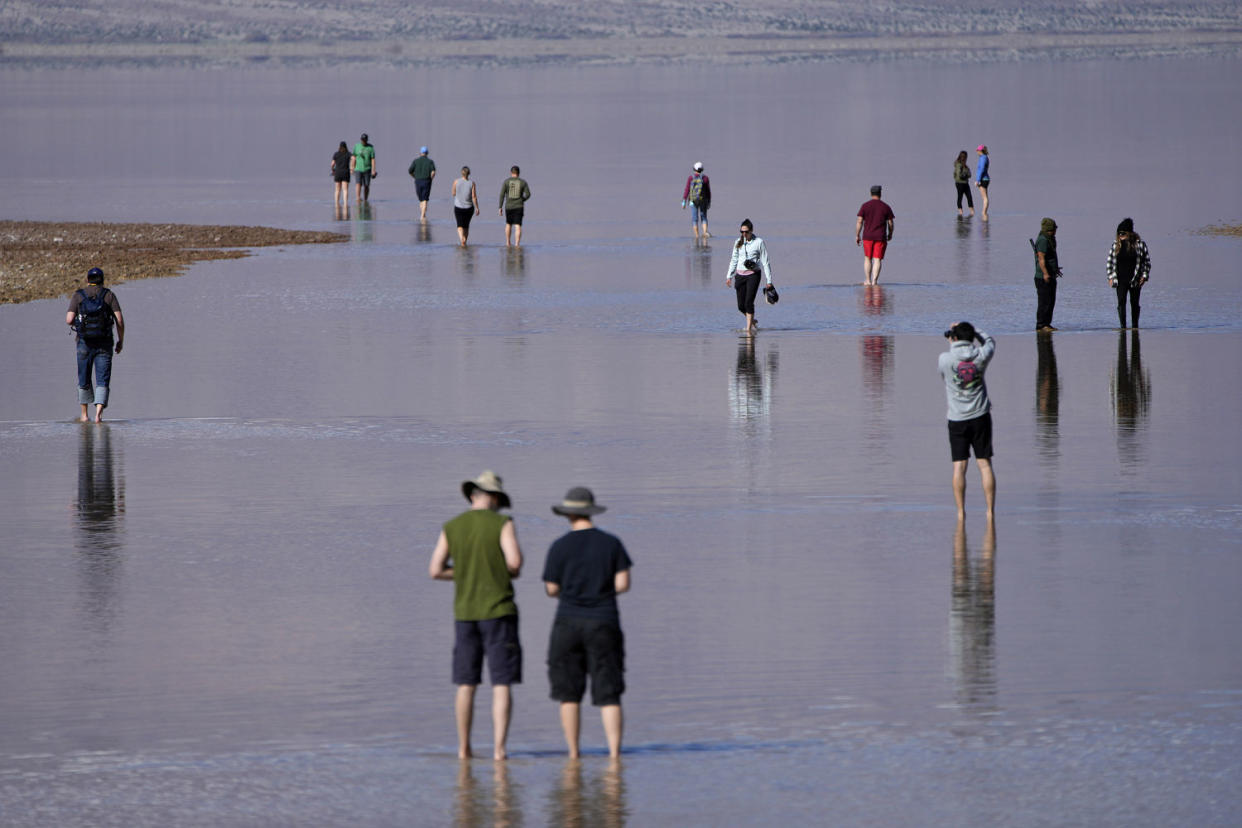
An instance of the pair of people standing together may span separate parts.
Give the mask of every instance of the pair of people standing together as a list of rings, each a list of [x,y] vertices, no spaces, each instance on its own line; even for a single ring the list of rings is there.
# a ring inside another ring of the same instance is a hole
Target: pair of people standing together
[[[974,215],[974,205],[969,186],[971,171],[967,162],[968,156],[966,150],[961,150],[954,163],[954,180],[957,193],[956,204],[958,216],[962,216],[962,199],[966,199],[970,212],[970,216]],[[988,218],[990,175],[990,159],[986,145],[977,146],[977,163],[974,177],[976,186],[980,191],[982,199],[982,219],[987,222]]]
[[[1127,299],[1130,307],[1131,327],[1139,328],[1141,289],[1150,277],[1151,261],[1147,245],[1134,230],[1133,220],[1127,217],[1118,224],[1114,240],[1110,246],[1105,274],[1110,284],[1116,291],[1119,326],[1127,329],[1126,314]],[[1051,323],[1056,300],[1057,280],[1062,274],[1057,253],[1057,223],[1053,219],[1045,217],[1041,221],[1040,235],[1031,243],[1035,256],[1035,286],[1037,294],[1036,331],[1051,332],[1058,330]]]
[[[474,698],[486,659],[493,687],[494,760],[507,759],[507,737],[512,711],[511,685],[522,681],[522,652],[518,632],[518,613],[512,581],[520,575],[523,558],[512,519],[498,513],[512,504],[498,476],[487,470],[473,480],[463,482],[462,491],[472,508],[444,524],[431,558],[428,574],[434,579],[454,581],[455,642],[453,652],[452,681],[457,687],[455,706],[459,758],[470,758]],[[560,703],[560,718],[570,757],[580,756],[580,707],[589,677],[593,704],[600,709],[610,756],[620,754],[623,726],[621,696],[624,692],[624,642],[616,596],[629,590],[632,563],[620,539],[594,527],[592,517],[605,511],[588,488],[575,487],[551,511],[569,519],[571,531],[550,545],[542,576],[546,594],[559,602],[549,641],[547,663],[551,697]]]
[[[510,176],[502,184],[497,211],[505,218],[505,246],[520,246],[525,203],[531,196],[530,187],[520,176],[520,168],[515,164],[510,171]],[[454,181],[451,189],[460,245],[464,247],[468,243],[469,226],[473,217],[480,213],[476,184],[470,180],[470,168],[464,165],[461,169],[461,177]]]

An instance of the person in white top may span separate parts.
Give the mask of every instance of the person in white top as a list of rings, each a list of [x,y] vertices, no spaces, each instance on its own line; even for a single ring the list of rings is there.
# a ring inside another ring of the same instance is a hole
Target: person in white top
[[[754,304],[761,282],[765,277],[768,287],[773,284],[768,253],[764,241],[753,234],[753,224],[748,218],[741,222],[738,239],[734,244],[725,284],[736,289],[738,310],[746,317],[746,334],[752,334],[758,327],[754,317]]]

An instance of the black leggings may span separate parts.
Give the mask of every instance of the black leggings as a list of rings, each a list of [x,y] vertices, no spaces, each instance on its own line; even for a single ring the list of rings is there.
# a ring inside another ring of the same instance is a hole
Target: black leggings
[[[1131,312],[1132,326],[1138,329],[1139,325],[1141,284],[1130,284],[1130,280],[1123,278],[1119,278],[1116,288],[1117,298],[1117,309],[1120,327],[1126,328],[1126,297],[1128,292]]]
[[[760,273],[756,272],[745,276],[735,274],[733,278],[737,297],[737,306],[740,313],[753,315],[755,311],[754,304],[762,277]]]
[[[969,184],[960,182],[955,182],[957,192],[956,203],[957,209],[960,210],[962,206],[962,197],[965,196],[968,205],[973,211],[973,200]]]

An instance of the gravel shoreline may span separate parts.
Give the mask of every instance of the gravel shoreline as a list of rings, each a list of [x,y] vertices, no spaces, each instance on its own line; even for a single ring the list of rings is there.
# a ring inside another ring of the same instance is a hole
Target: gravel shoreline
[[[197,261],[246,257],[252,248],[295,244],[344,242],[350,237],[338,233],[279,229],[265,227],[135,223],[95,223],[0,221],[0,303],[13,304],[66,295],[82,285],[86,272],[95,265],[104,269],[109,285],[137,279],[178,276]]]

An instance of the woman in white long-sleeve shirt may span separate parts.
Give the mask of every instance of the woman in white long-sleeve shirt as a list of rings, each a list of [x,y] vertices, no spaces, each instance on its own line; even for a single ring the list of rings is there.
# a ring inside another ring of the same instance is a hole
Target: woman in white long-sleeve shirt
[[[754,317],[754,304],[761,282],[765,277],[769,286],[773,284],[767,249],[764,241],[753,234],[753,224],[748,218],[741,222],[738,239],[734,245],[725,284],[736,289],[738,310],[746,317],[746,333],[751,334],[757,327]]]

